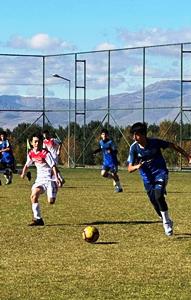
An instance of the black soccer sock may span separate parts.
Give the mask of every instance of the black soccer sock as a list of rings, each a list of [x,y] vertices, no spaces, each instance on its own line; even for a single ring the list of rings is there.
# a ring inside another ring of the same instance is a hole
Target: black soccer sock
[[[156,189],[154,192],[155,198],[156,201],[161,212],[162,211],[167,211],[168,209],[167,203],[166,203],[163,190]]]
[[[155,198],[155,191],[153,190],[151,190],[147,192],[147,194],[151,203],[154,208],[156,212],[159,216],[160,217],[162,218],[161,211],[158,203]]]

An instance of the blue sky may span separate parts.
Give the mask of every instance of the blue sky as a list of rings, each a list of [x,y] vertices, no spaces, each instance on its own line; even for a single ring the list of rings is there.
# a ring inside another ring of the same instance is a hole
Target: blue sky
[[[1,53],[40,53],[44,54],[49,53],[61,53],[118,48],[170,43],[185,42],[191,42],[191,19],[190,15],[191,7],[191,0],[186,0],[182,1],[166,0],[90,0],[57,0],[53,1],[49,0],[18,0],[16,1],[2,1],[0,13],[1,26],[0,47]]]

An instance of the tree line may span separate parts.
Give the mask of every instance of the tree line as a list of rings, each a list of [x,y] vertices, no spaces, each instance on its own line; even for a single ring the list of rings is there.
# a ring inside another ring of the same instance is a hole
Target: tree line
[[[95,158],[92,153],[98,146],[100,138],[100,132],[103,127],[109,129],[110,138],[112,138],[116,144],[118,149],[118,158],[120,166],[125,166],[130,145],[132,142],[132,137],[130,133],[130,126],[124,127],[113,126],[107,123],[103,124],[98,121],[91,121],[89,124],[80,126],[79,124],[71,123],[69,129],[67,125],[66,129],[61,126],[55,128],[46,123],[43,129],[49,130],[52,136],[58,138],[62,144],[62,148],[60,158],[60,163],[67,166],[68,160],[68,148],[70,151],[70,162],[72,166],[74,155],[75,159],[76,165],[86,164],[87,165],[94,165],[101,164],[101,155],[99,155]],[[186,151],[190,152],[191,148],[191,126],[188,122],[180,127],[180,123],[163,120],[159,125],[153,124],[148,125],[148,137],[154,137],[161,138],[181,145]],[[22,123],[15,127],[12,131],[8,129],[6,131],[13,148],[14,155],[17,163],[22,165],[26,162],[27,144],[27,139],[35,132],[42,133],[42,128],[39,124]],[[165,158],[169,167],[175,167],[180,165],[180,156],[179,154],[168,149],[165,149],[164,154]],[[68,137],[68,129],[70,133]],[[187,163],[183,160],[183,164]]]

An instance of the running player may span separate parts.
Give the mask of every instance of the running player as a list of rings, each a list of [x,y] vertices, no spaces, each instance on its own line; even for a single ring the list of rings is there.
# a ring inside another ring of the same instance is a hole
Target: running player
[[[1,131],[3,132],[0,132],[0,162],[4,176],[6,179],[6,185],[11,184],[12,182],[12,173],[15,169],[15,160],[13,154],[12,148],[10,143],[8,139],[7,138],[7,134],[5,131]]]
[[[21,170],[16,169],[16,165],[15,160],[13,153],[12,147],[7,137],[7,133],[5,131],[1,131],[3,132],[0,132],[0,162],[3,173],[4,171],[4,176],[6,179],[6,185],[10,184],[12,183],[13,173],[16,174],[21,174]],[[29,181],[31,180],[31,173],[29,170],[26,175]],[[1,182],[0,180],[0,184],[1,186]]]
[[[58,171],[58,176],[62,184],[62,186],[65,182],[64,178],[61,174],[57,166],[59,161],[59,157],[61,149],[61,142],[59,140],[52,137],[51,136],[49,131],[48,130],[44,130],[43,133],[44,140],[43,141],[43,148],[47,149],[51,154],[56,163],[57,173]]]
[[[37,169],[37,177],[35,182],[32,187],[31,198],[33,217],[32,223],[29,224],[29,226],[43,226],[44,222],[41,215],[39,200],[40,195],[46,192],[47,194],[47,199],[50,204],[54,204],[55,202],[58,189],[61,185],[60,181],[58,178],[57,170],[55,164],[55,162],[51,155],[47,150],[42,148],[43,144],[43,137],[38,134],[33,134],[32,138],[31,138],[30,142],[33,148],[29,152],[27,156],[27,160],[25,165],[22,171],[21,177],[24,178],[26,172],[29,166],[30,166],[34,163]]]
[[[117,173],[118,173],[118,168],[117,151],[116,147],[113,141],[109,138],[109,134],[107,129],[103,129],[101,132],[101,139],[99,143],[99,148],[93,152],[94,156],[97,153],[102,152],[103,160],[101,174],[103,177],[108,178],[113,180],[113,184],[115,188],[115,192],[123,192],[123,190],[121,186],[119,177]]]
[[[137,122],[131,128],[131,132],[133,136],[134,143],[130,147],[129,155],[127,160],[128,164],[128,170],[130,173],[139,170],[141,176],[149,199],[158,215],[162,218],[164,230],[166,235],[169,236],[173,234],[173,223],[169,216],[168,207],[165,198],[166,191],[166,187],[168,180],[168,170],[165,161],[161,152],[161,148],[162,149],[170,148],[180,153],[189,161],[190,157],[182,148],[175,144],[167,141],[155,138],[147,138],[147,126],[145,123]]]

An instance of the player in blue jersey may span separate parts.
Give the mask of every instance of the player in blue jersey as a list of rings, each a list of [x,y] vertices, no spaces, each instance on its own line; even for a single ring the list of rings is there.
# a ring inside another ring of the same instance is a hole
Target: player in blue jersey
[[[99,143],[99,148],[94,151],[94,155],[99,152],[102,152],[103,160],[102,166],[101,175],[106,178],[113,179],[113,183],[115,188],[115,192],[122,192],[123,190],[121,186],[118,174],[118,166],[117,153],[117,149],[113,141],[109,138],[109,134],[107,129],[103,129],[101,132],[101,139]]]
[[[10,184],[12,183],[13,173],[16,174],[18,174],[22,171],[16,169],[15,159],[13,153],[12,147],[7,137],[7,133],[5,131],[1,131],[3,132],[0,132],[0,171],[3,173],[6,180],[6,185]],[[29,181],[31,180],[31,173],[27,171],[27,175],[26,175]],[[0,180],[0,184],[1,186],[1,182]]]
[[[131,127],[131,133],[133,136],[134,143],[130,147],[129,155],[127,160],[128,164],[128,170],[130,173],[139,170],[141,176],[149,199],[158,215],[161,217],[166,236],[169,236],[173,234],[173,223],[169,216],[167,204],[165,198],[166,191],[166,187],[168,180],[168,170],[163,156],[160,149],[170,148],[182,154],[188,161],[191,159],[188,153],[185,152],[182,148],[175,144],[167,141],[155,138],[147,138],[147,124],[138,122]]]
[[[15,161],[10,143],[7,138],[7,135],[5,131],[1,131],[3,132],[0,132],[0,160],[1,170],[4,174],[4,176],[6,179],[6,184],[11,184],[12,182],[12,172],[15,168]]]

